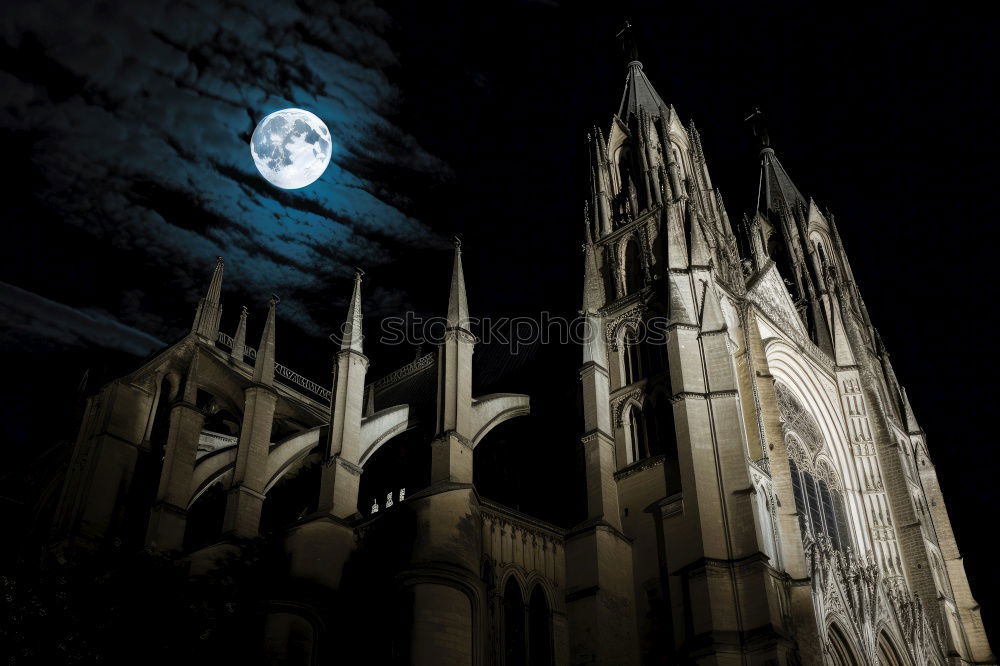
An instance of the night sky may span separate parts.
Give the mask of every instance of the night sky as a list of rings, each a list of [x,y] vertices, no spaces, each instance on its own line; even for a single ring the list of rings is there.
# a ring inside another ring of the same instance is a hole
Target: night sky
[[[251,309],[249,341],[256,341],[270,293],[279,294],[278,361],[324,384],[329,379],[330,334],[341,323],[354,266],[364,267],[370,377],[382,376],[413,357],[414,348],[378,345],[378,318],[412,312],[443,315],[451,263],[449,237],[461,234],[472,315],[573,315],[580,303],[583,203],[587,195],[585,136],[595,123],[605,131],[622,95],[626,67],[615,34],[626,15],[635,25],[640,58],[660,95],[700,129],[711,173],[734,222],[754,204],[758,173],[754,139],[743,120],[756,104],[766,111],[772,144],[799,189],[833,211],[864,297],[928,438],[972,583],[989,631],[1000,614],[1000,575],[991,562],[992,533],[979,529],[1000,498],[994,478],[998,454],[990,436],[996,359],[988,333],[996,291],[995,248],[989,228],[999,214],[994,184],[996,21],[950,6],[882,5],[847,15],[798,3],[618,3],[605,14],[552,2],[486,3],[154,2],[91,4],[60,2],[6,3],[0,15],[0,134],[5,176],[0,182],[5,238],[0,247],[0,340],[5,372],[0,404],[2,502],[24,512],[69,449],[82,397],[186,332],[217,255],[226,257],[223,330],[232,330],[241,304]],[[512,469],[507,489],[580,472],[571,456],[579,430],[575,401],[579,349],[535,345],[512,361],[494,348],[476,351],[487,385],[532,394],[534,414],[503,436],[516,443],[489,453]],[[278,191],[257,174],[246,142],[259,119],[288,105],[309,109],[325,120],[335,140],[331,165],[320,180],[303,190]],[[572,519],[572,481],[563,498],[537,497],[523,507],[558,522]]]

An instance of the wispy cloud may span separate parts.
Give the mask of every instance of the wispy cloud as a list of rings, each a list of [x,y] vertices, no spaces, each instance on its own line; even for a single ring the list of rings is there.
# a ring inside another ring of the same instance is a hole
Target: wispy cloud
[[[108,313],[95,310],[80,310],[0,281],[0,318],[4,323],[2,335],[7,338],[4,342],[16,345],[29,338],[59,347],[76,347],[90,345],[123,351],[140,356],[144,356],[164,346],[164,342],[153,336],[122,323]]]

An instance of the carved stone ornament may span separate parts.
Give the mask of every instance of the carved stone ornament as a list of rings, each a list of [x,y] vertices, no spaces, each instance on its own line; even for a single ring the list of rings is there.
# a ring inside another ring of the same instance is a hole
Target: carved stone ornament
[[[613,406],[613,411],[615,420],[615,424],[619,427],[623,425],[623,414],[626,406],[631,402],[635,402],[641,406],[642,403],[643,393],[641,389],[636,389],[615,399]]]
[[[646,306],[640,304],[619,315],[607,323],[605,330],[606,340],[609,346],[612,351],[618,351],[617,337],[618,333],[622,326],[629,325],[637,330],[642,320],[644,314],[646,310]]]
[[[811,458],[824,447],[824,438],[815,420],[806,410],[790,390],[783,383],[775,382],[775,391],[783,430],[787,434],[794,433],[799,441],[805,445]]]

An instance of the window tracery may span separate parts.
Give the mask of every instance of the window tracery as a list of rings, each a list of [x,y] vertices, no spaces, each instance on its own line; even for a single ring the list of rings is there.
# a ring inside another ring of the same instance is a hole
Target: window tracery
[[[844,551],[850,544],[850,536],[840,481],[829,462],[823,458],[824,440],[817,423],[786,386],[776,382],[775,389],[789,462],[795,502],[803,535],[815,538],[822,536],[829,539],[834,548]]]

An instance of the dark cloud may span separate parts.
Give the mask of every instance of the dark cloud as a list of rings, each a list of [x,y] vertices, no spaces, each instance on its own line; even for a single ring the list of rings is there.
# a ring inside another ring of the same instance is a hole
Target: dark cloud
[[[97,310],[81,310],[65,305],[0,281],[0,317],[5,322],[4,330],[0,337],[0,345],[15,349],[26,341],[31,340],[59,348],[94,345],[103,348],[123,351],[139,356],[144,356],[163,347],[165,342],[149,334],[124,324],[108,313]]]
[[[167,277],[194,302],[215,255],[227,259],[227,280],[247,294],[281,293],[283,314],[309,333],[321,333],[330,323],[316,321],[299,296],[321,287],[358,265],[377,266],[407,247],[437,244],[429,227],[406,212],[407,197],[380,181],[379,174],[404,171],[437,178],[448,173],[447,167],[392,121],[398,92],[383,72],[397,60],[380,34],[388,24],[388,15],[370,3],[177,3],[164,0],[129,3],[26,2],[11,8],[0,22],[0,130],[31,138],[28,156],[36,205],[122,251],[143,254],[150,271]],[[334,142],[332,161],[323,178],[302,191],[281,191],[269,186],[255,170],[247,143],[256,122],[270,112],[290,105],[309,109],[328,123]]]

